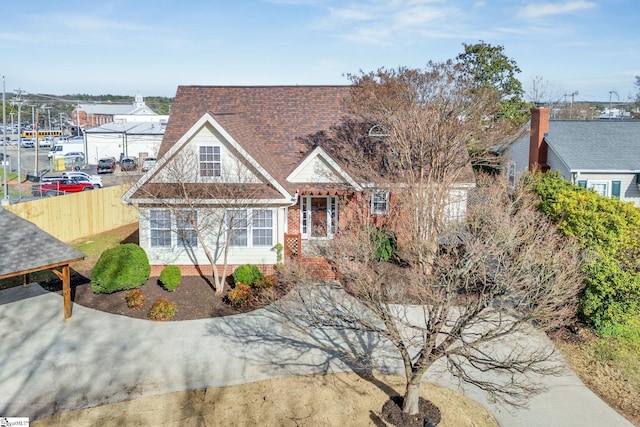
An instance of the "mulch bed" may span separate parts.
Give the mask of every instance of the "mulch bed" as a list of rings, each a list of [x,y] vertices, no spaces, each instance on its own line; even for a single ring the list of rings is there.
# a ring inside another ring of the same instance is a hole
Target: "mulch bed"
[[[189,320],[225,316],[236,314],[248,311],[254,308],[242,309],[237,309],[224,302],[224,297],[227,293],[228,285],[222,295],[217,296],[209,279],[199,276],[183,276],[181,284],[173,292],[169,292],[159,285],[157,277],[151,277],[141,288],[145,298],[145,306],[137,310],[132,309],[127,306],[125,298],[126,290],[109,294],[96,294],[92,291],[89,279],[74,271],[71,278],[71,298],[73,303],[109,313],[127,316],[133,318],[148,319],[148,312],[155,300],[159,298],[165,298],[177,305],[177,312],[173,320]],[[62,290],[62,284],[60,280],[56,279],[40,283],[44,289],[61,294]]]
[[[402,412],[403,397],[399,396],[394,396],[384,404],[381,413],[382,419],[392,425],[402,427],[420,427],[437,426],[441,420],[440,410],[431,402],[421,397],[419,399],[419,411],[417,415],[409,415]]]

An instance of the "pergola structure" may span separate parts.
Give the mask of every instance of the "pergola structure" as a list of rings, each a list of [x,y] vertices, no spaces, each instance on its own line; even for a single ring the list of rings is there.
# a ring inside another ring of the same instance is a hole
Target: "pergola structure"
[[[71,318],[71,303],[70,264],[85,259],[85,254],[50,235],[32,223],[3,208],[0,208],[0,279],[23,275],[25,285],[30,283],[29,277],[30,273],[45,270],[50,270],[63,281],[63,319],[68,322]]]

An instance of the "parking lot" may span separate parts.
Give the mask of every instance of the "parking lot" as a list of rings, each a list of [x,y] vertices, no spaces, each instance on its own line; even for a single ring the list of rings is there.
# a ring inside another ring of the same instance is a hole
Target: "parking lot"
[[[30,178],[34,176],[38,176],[44,173],[59,174],[59,172],[54,171],[53,162],[47,156],[49,149],[44,147],[32,148],[20,148],[9,145],[5,147],[0,145],[0,154],[4,154],[6,148],[8,170],[12,172],[17,172],[19,167],[23,172],[22,175]],[[100,174],[104,187],[134,182],[143,174],[139,169],[131,171],[122,172],[118,166],[113,173]],[[14,182],[9,182],[9,193],[11,203],[29,200],[36,198],[31,194],[31,186],[33,182],[28,181],[19,186]],[[96,175],[96,165],[82,166],[81,170],[89,174]],[[3,176],[0,176],[0,181],[3,182]]]

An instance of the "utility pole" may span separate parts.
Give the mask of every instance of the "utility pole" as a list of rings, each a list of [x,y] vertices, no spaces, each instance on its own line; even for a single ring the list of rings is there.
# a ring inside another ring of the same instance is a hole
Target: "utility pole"
[[[612,94],[615,94],[619,101],[619,96],[615,90],[613,90],[608,92],[609,94],[609,105],[608,120],[611,120],[612,110]]]
[[[3,148],[4,146],[3,161],[3,204],[9,204],[8,181],[7,183],[8,178],[7,167],[8,162],[7,157],[7,141],[6,134],[7,136],[6,127],[6,96],[5,77],[3,74],[3,92],[2,97],[3,119]]]

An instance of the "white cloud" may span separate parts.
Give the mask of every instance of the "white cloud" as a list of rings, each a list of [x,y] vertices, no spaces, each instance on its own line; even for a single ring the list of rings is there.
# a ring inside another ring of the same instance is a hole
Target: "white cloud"
[[[337,19],[347,21],[361,21],[374,19],[375,16],[368,12],[364,11],[360,9],[352,8],[331,8],[329,9],[331,17]]]
[[[410,27],[421,26],[426,23],[441,19],[453,14],[453,10],[443,9],[437,9],[432,7],[423,6],[413,7],[407,9],[399,10],[395,13],[394,20],[397,27]]]
[[[596,2],[581,0],[576,1],[566,1],[562,3],[545,3],[531,4],[521,9],[518,15],[524,18],[537,18],[552,15],[560,15],[593,8],[597,6]]]

